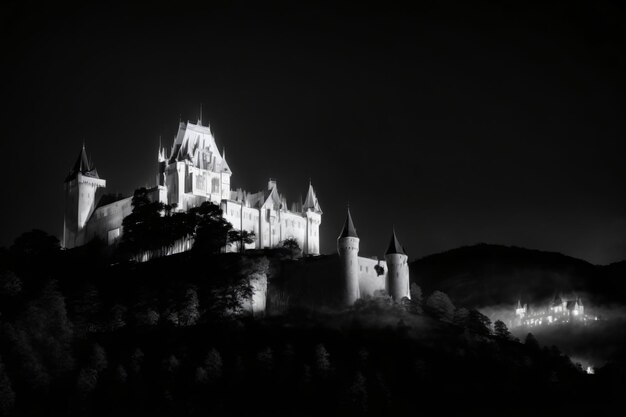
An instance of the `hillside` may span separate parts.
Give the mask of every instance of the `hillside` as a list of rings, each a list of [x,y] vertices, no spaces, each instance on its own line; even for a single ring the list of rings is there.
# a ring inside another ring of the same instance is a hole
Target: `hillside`
[[[421,286],[426,294],[436,290],[445,291],[457,304],[469,307],[481,307],[515,303],[518,298],[531,303],[540,303],[552,297],[557,293],[582,295],[588,302],[595,304],[626,304],[626,262],[620,262],[606,266],[597,266],[581,260],[558,253],[487,244],[478,244],[424,257],[410,263],[411,280]]]

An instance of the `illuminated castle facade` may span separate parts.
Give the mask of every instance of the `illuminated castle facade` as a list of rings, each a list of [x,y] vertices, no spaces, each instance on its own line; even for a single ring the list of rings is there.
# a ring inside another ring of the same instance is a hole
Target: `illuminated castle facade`
[[[231,189],[232,172],[226,160],[224,152],[220,152],[209,128],[199,123],[181,122],[171,150],[159,149],[158,156],[159,167],[156,186],[150,189],[151,199],[173,206],[178,210],[187,210],[208,200],[220,206],[224,217],[237,230],[255,232],[256,242],[246,245],[247,249],[277,247],[284,239],[295,238],[305,255],[319,255],[319,229],[322,219],[322,211],[313,186],[309,184],[304,203],[294,203],[289,207],[284,196],[279,193],[276,180],[269,180],[266,189],[255,193]],[[96,238],[112,245],[122,236],[122,219],[132,212],[132,197],[112,201],[100,195],[106,186],[106,180],[101,178],[87,157],[84,145],[77,160],[65,181],[65,208],[63,242],[65,249],[83,245]],[[182,247],[172,248],[173,252],[185,250],[191,246],[187,241]],[[228,250],[237,250],[231,246]]]
[[[530,327],[550,325],[557,325],[573,323],[587,324],[588,322],[597,320],[597,317],[585,314],[585,309],[581,298],[577,297],[573,300],[563,300],[558,294],[549,305],[547,309],[537,310],[530,310],[527,304],[522,305],[521,301],[518,301],[515,311],[515,318],[513,322],[513,327]]]
[[[254,232],[256,239],[244,249],[275,248],[290,237],[296,240],[304,257],[285,266],[283,276],[288,282],[285,286],[299,305],[322,306],[350,306],[360,299],[384,290],[396,301],[410,297],[408,257],[393,230],[384,259],[359,257],[359,239],[349,210],[343,228],[337,240],[337,254],[320,256],[320,225],[322,221],[322,210],[313,187],[309,184],[305,200],[288,205],[284,196],[279,193],[276,181],[270,179],[265,190],[253,193],[231,188],[232,172],[224,153],[220,152],[209,128],[199,123],[181,122],[170,150],[161,147],[158,152],[158,171],[156,185],[149,190],[149,198],[171,206],[175,210],[185,211],[208,200],[220,206],[224,217],[237,230]],[[96,238],[112,246],[123,236],[123,219],[132,212],[132,197],[116,198],[103,194],[106,184],[88,158],[84,146],[65,180],[65,202],[63,246],[68,249],[84,245]],[[254,282],[255,291],[250,308],[253,312],[265,311],[267,296],[267,283]],[[183,239],[158,256],[187,251],[192,245],[191,239]],[[231,252],[239,248],[227,247]]]

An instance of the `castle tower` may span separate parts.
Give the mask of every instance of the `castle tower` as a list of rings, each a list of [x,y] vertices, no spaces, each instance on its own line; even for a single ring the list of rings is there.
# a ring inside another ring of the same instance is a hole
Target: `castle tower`
[[[344,305],[349,306],[353,305],[356,300],[360,298],[359,287],[359,267],[358,263],[359,239],[351,217],[350,211],[348,209],[347,217],[342,231],[337,240],[337,247],[341,263],[341,276],[343,284],[344,292],[342,301]]]
[[[306,199],[302,207],[302,211],[306,215],[307,223],[305,240],[305,244],[303,250],[305,255],[319,255],[320,252],[319,247],[319,229],[321,222],[322,211],[311,183],[309,183],[309,186]]]
[[[65,201],[63,242],[63,247],[67,248],[71,248],[85,244],[85,232],[84,230],[88,220],[95,208],[96,202],[96,192],[98,188],[107,186],[105,179],[100,179],[96,170],[90,163],[87,157],[84,144],[76,161],[64,183]]]
[[[521,319],[523,319],[527,312],[527,305],[523,306],[522,307],[521,300],[518,300],[517,306],[515,312],[516,316],[520,318]]]
[[[394,301],[398,302],[405,297],[410,298],[410,289],[409,276],[408,257],[398,240],[394,230],[393,230],[390,243],[385,255],[385,259],[388,267],[387,282],[387,288],[388,292]]]

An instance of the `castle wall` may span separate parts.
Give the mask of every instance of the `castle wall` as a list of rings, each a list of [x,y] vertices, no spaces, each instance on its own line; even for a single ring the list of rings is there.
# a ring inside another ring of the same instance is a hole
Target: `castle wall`
[[[339,255],[323,255],[312,257],[307,257],[296,260],[284,262],[280,276],[272,280],[268,289],[268,310],[269,314],[279,313],[290,307],[304,307],[313,309],[328,308],[336,308],[344,306],[344,297],[345,289],[341,274],[342,262]]]
[[[320,253],[319,248],[319,227],[321,223],[321,214],[310,211],[307,211],[305,215],[307,220],[306,238],[305,245],[301,247],[303,247],[306,254],[312,254],[316,255]]]
[[[94,239],[98,238],[109,245],[114,243],[122,236],[122,224],[124,217],[132,213],[132,196],[122,200],[97,208],[89,220],[86,230],[86,243]]]
[[[386,290],[387,272],[387,265],[385,261],[370,258],[358,257],[358,269],[360,297],[373,296],[375,291],[380,290]],[[377,265],[384,269],[383,275],[378,275],[376,268]]]
[[[132,197],[128,197],[99,207],[94,210],[87,223],[85,230],[85,243],[97,238],[110,245],[117,242],[121,237],[123,233],[123,219],[127,216],[132,213]],[[164,187],[158,186],[149,190],[148,196],[151,201],[164,201],[166,191]]]
[[[241,203],[230,200],[223,200],[220,205],[223,212],[224,219],[231,223],[235,230],[245,230],[250,232],[254,232],[258,238],[259,232],[259,210],[254,208],[247,207],[243,207]],[[258,243],[256,240],[254,243],[246,245],[246,249],[253,249],[258,247]],[[233,251],[237,249],[235,246],[228,249]]]
[[[285,212],[281,213],[280,226],[280,241],[290,238],[293,238],[297,241],[300,248],[304,250],[306,234],[306,219],[300,213]]]
[[[242,230],[253,231],[257,237],[254,244],[245,245],[247,249],[277,247],[284,239],[294,238],[305,254],[310,254],[306,250],[307,243],[317,249],[319,248],[319,239],[318,226],[313,237],[307,238],[307,219],[304,214],[280,210],[243,207],[241,203],[233,200],[223,200],[220,205],[222,209],[224,218],[232,224],[235,230]]]

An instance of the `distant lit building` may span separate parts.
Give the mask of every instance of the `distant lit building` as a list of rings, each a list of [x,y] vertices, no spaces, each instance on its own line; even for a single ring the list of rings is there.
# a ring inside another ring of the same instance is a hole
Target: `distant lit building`
[[[530,327],[554,325],[558,325],[572,323],[586,324],[589,322],[598,320],[596,316],[591,316],[585,313],[585,308],[581,298],[577,297],[573,300],[563,300],[558,294],[546,309],[530,310],[527,303],[523,305],[519,299],[515,311],[515,318],[511,327]]]

